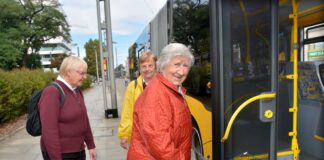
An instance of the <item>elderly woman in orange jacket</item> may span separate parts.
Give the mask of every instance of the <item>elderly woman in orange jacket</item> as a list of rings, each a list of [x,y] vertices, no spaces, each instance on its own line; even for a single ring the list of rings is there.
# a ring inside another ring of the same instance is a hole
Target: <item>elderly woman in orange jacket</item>
[[[190,111],[184,98],[186,91],[181,85],[186,78],[190,69],[194,62],[194,58],[191,52],[185,45],[178,43],[171,43],[164,48],[157,62],[157,67],[159,72],[150,82],[150,83],[135,103],[133,118],[133,128],[130,147],[128,152],[127,159],[132,160],[186,160],[190,159],[190,154],[192,130]]]

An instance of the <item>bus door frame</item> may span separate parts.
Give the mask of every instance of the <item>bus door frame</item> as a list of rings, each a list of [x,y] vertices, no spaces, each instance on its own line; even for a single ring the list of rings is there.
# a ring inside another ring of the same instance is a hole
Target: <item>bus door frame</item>
[[[223,28],[223,9],[226,10],[228,2],[221,0],[217,1],[209,0],[210,10],[210,23],[211,39],[210,44],[211,48],[212,76],[211,78],[213,86],[212,91],[212,133],[213,145],[212,143],[213,159],[216,160],[224,160],[225,149],[224,145],[221,141],[222,135],[223,137],[225,131],[224,108],[224,84],[223,80],[224,72],[223,64],[224,60],[223,58],[224,50],[224,39],[223,32],[225,31]],[[271,91],[277,95],[278,87],[278,52],[279,54],[278,43],[279,39],[278,38],[279,29],[278,18],[278,8],[279,4],[278,0],[270,0],[271,6],[271,64],[272,62],[271,71]],[[275,117],[274,121],[270,122],[271,124],[269,159],[272,160],[277,160],[277,132],[278,128],[277,123],[277,114],[276,114],[278,103],[278,98],[275,98],[275,102],[274,113],[273,111]]]

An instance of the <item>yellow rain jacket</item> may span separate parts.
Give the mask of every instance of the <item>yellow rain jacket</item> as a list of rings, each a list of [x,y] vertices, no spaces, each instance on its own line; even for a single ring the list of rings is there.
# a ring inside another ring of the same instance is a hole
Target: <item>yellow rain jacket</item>
[[[120,139],[123,139],[128,138],[130,141],[131,136],[133,120],[133,113],[134,105],[136,101],[139,96],[143,91],[143,81],[142,76],[139,76],[136,80],[137,82],[135,87],[135,80],[131,81],[127,87],[127,88],[125,92],[123,103],[122,110],[121,118],[118,130],[118,135]]]

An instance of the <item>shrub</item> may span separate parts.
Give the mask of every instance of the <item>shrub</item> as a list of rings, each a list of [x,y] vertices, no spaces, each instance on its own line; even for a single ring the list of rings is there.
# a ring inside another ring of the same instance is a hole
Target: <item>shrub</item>
[[[41,89],[56,79],[57,74],[50,72],[45,72],[42,70],[35,70],[21,69],[10,71],[4,71],[0,69],[0,124],[4,123],[21,115],[26,113],[28,102],[30,97],[34,91]],[[81,89],[89,88],[91,84],[91,77],[88,77],[84,82],[81,87]]]
[[[34,91],[42,88],[49,83],[55,78],[55,74],[50,72],[44,72],[41,70],[37,70],[19,69],[21,70],[5,71],[1,71],[0,74],[0,124],[15,118],[25,113],[27,108],[28,101],[30,96]]]
[[[90,88],[92,81],[92,77],[89,75],[87,75],[87,78],[83,81],[81,86],[79,87],[83,90],[87,88]]]

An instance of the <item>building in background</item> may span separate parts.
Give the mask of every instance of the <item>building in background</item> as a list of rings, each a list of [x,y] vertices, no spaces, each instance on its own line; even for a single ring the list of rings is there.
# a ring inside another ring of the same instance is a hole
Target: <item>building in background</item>
[[[50,41],[46,42],[44,46],[40,49],[38,53],[41,57],[41,63],[45,71],[50,71],[51,69],[51,59],[58,58],[56,57],[67,55],[67,56],[72,55],[78,55],[74,53],[72,53],[71,48],[73,47],[72,44],[69,43],[64,41],[65,40],[61,37],[57,37],[59,38],[48,40]],[[59,71],[55,68],[52,69],[55,72]]]

